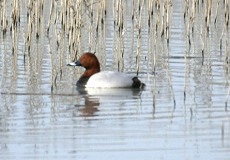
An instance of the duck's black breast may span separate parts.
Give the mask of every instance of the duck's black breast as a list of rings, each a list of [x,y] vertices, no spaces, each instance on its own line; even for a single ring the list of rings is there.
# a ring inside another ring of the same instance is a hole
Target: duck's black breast
[[[87,83],[89,79],[89,77],[81,77],[77,82],[77,84],[76,82],[77,87],[85,87],[85,86]]]

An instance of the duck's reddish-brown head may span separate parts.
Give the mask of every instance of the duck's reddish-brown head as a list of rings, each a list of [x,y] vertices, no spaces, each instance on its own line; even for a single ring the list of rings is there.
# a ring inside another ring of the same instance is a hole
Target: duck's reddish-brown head
[[[81,66],[85,68],[86,70],[82,76],[83,77],[89,77],[94,74],[98,72],[100,72],[100,66],[99,62],[97,58],[93,53],[87,52],[85,53],[83,53],[81,57],[75,62],[69,63],[68,66]]]
[[[87,69],[97,69],[99,73],[100,69],[100,65],[99,62],[97,58],[94,54],[88,52],[86,53],[85,53],[81,56],[77,62],[78,62],[79,66],[81,66]]]

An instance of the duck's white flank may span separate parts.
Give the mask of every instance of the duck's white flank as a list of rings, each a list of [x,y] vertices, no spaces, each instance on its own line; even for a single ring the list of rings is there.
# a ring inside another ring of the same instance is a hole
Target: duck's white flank
[[[132,77],[124,73],[111,71],[103,71],[95,74],[90,77],[86,85],[86,88],[118,88],[131,87],[133,82],[132,79]]]

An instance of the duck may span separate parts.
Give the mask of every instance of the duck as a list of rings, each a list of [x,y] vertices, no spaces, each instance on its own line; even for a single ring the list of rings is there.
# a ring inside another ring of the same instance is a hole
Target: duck
[[[85,68],[84,72],[80,77],[76,84],[78,86],[76,87],[93,88],[139,88],[144,88],[145,84],[140,81],[136,76],[133,77],[129,75],[122,72],[112,71],[101,71],[100,68],[100,64],[95,54],[90,52],[84,52],[77,61],[67,64],[67,66],[80,66]]]

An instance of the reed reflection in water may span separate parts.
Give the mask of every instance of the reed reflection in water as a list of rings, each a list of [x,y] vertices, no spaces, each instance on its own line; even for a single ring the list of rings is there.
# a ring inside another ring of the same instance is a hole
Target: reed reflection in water
[[[0,111],[0,159],[109,159],[217,159],[226,160],[230,158],[229,88],[229,1],[176,1],[167,0],[161,1],[155,0],[123,1],[119,0],[109,1],[102,0],[79,1],[55,0],[47,1],[1,0],[0,5],[0,78],[1,82]],[[147,84],[145,90],[116,89],[92,89],[82,90],[76,89],[75,83],[83,72],[83,68],[70,68],[65,65],[78,58],[83,51],[95,52],[101,63],[101,70],[116,70],[133,75],[137,75]]]

